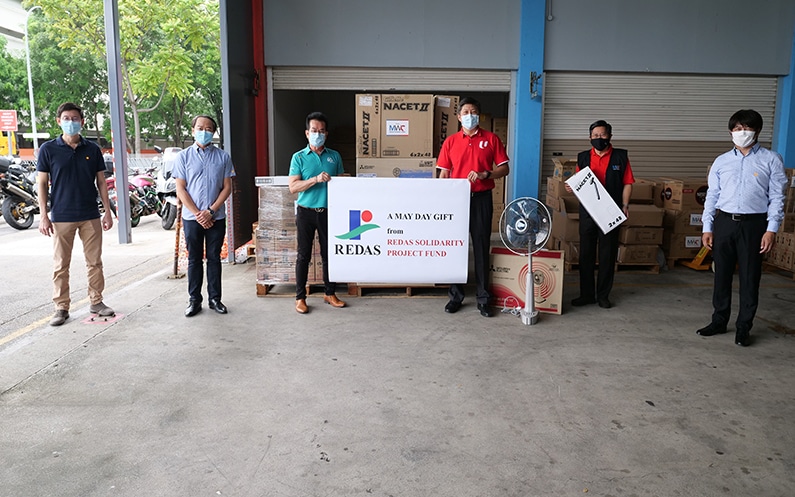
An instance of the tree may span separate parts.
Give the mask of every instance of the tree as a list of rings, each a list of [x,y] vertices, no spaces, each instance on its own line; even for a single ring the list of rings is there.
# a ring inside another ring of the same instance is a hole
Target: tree
[[[218,2],[211,0],[119,0],[119,13],[121,76],[125,102],[134,127],[134,140],[131,148],[135,153],[141,148],[141,118],[143,113],[151,113],[159,107],[167,96],[185,100],[193,96],[195,89],[192,53],[202,52],[219,44],[219,29]],[[97,58],[105,59],[105,42],[103,2],[99,0],[71,0],[66,4],[59,0],[37,0],[36,4],[41,6],[44,17],[48,19],[53,30],[59,37],[58,48]],[[73,70],[77,66],[66,66]],[[24,7],[32,2],[27,0]]]
[[[27,94],[27,80],[26,67],[24,59],[14,57],[6,51],[7,41],[5,37],[0,36],[0,108],[12,110],[27,110],[29,106]]]

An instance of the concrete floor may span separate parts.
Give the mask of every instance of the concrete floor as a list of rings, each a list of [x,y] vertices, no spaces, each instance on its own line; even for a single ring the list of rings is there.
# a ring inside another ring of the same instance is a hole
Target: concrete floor
[[[311,295],[309,315],[297,315],[288,287],[281,296],[255,297],[255,267],[250,264],[224,266],[224,300],[231,312],[223,317],[206,309],[195,318],[185,319],[186,281],[165,278],[170,269],[162,254],[151,260],[147,275],[113,285],[105,300],[122,316],[110,323],[86,323],[86,303],[72,311],[72,319],[60,328],[49,328],[36,313],[27,324],[5,320],[7,338],[0,348],[0,497],[60,496],[508,496],[587,495],[612,496],[785,496],[795,488],[795,282],[788,276],[766,274],[751,348],[734,346],[733,333],[704,339],[693,332],[710,319],[711,274],[679,268],[657,275],[619,273],[610,309],[565,307],[563,316],[542,315],[537,326],[523,326],[518,318],[504,313],[488,320],[479,316],[471,298],[457,315],[444,314],[445,297],[350,297],[347,309],[334,309]],[[565,302],[576,296],[576,274],[566,275]]]

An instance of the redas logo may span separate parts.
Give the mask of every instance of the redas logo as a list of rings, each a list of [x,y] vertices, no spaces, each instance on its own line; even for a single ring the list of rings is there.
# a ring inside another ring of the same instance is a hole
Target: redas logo
[[[369,210],[359,211],[361,210],[349,210],[349,232],[335,236],[336,238],[344,240],[360,240],[362,233],[381,227],[379,225],[371,223],[373,216]]]

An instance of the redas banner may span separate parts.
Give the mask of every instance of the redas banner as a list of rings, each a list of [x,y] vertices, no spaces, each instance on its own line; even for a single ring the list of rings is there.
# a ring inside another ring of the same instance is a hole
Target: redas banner
[[[371,178],[334,177],[328,184],[329,218],[329,273],[332,281],[357,283],[463,283],[467,281],[469,245],[469,215],[470,185],[465,179]]]

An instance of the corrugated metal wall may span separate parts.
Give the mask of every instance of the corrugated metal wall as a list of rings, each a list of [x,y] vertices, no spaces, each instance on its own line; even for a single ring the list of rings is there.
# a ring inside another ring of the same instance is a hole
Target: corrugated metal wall
[[[612,125],[614,146],[628,149],[631,163],[637,177],[704,175],[715,157],[732,147],[727,127],[729,118],[735,111],[744,108],[752,108],[759,111],[766,123],[759,140],[768,147],[772,137],[777,81],[776,77],[581,73],[552,73],[544,75],[544,148],[542,156],[542,180],[553,172],[552,156],[576,157],[576,153],[589,148],[588,127],[595,120],[604,119]]]

